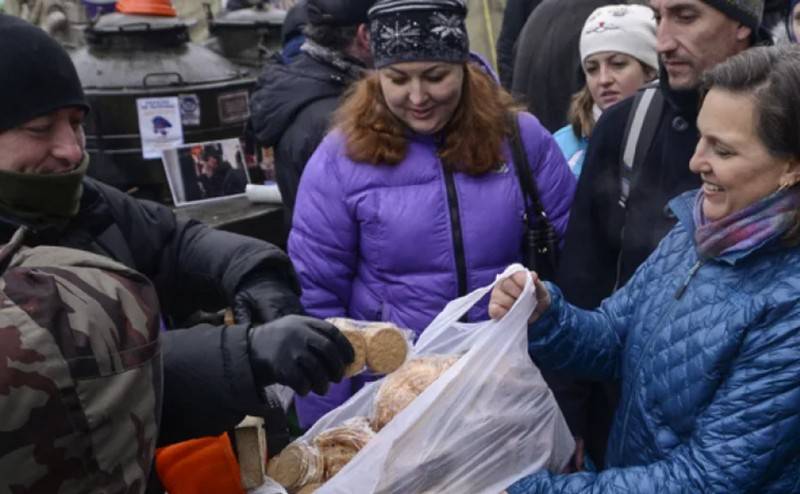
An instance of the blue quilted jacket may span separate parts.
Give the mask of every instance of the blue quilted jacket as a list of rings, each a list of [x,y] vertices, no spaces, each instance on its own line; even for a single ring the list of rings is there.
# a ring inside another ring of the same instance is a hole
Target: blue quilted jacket
[[[622,380],[622,397],[609,438],[606,471],[555,476],[544,472],[521,480],[508,489],[509,494],[554,492],[573,493],[800,493],[800,248],[786,248],[775,242],[700,263],[695,250],[691,209],[695,192],[685,193],[669,203],[680,221],[625,286],[594,311],[581,310],[565,303],[559,290],[550,284],[554,304],[529,330],[530,353],[543,365],[588,378]]]

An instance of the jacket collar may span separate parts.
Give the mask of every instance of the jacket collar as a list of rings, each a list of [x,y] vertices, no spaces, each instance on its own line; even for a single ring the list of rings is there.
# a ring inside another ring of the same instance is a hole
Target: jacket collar
[[[332,68],[346,80],[342,81],[347,84],[360,79],[364,74],[366,67],[362,62],[341,52],[329,49],[316,43],[307,38],[299,50],[304,53],[316,61]]]
[[[695,198],[700,189],[695,189],[683,193],[677,196],[670,201],[668,205],[669,209],[674,213],[677,218],[679,223],[684,227],[691,239],[693,245],[696,249],[696,244],[694,236],[695,228],[693,213]],[[734,252],[721,255],[710,259],[717,262],[733,265],[754,253],[762,250],[767,251],[773,251],[781,248],[780,242],[774,240],[765,244],[756,245],[747,250]]]
[[[661,65],[660,72],[659,85],[666,101],[675,111],[691,121],[693,125],[699,112],[700,102],[700,89],[698,88],[687,90],[679,90],[673,89],[669,86],[667,70]]]
[[[30,246],[39,245],[59,245],[64,237],[77,225],[93,234],[103,231],[112,222],[110,210],[103,200],[94,180],[86,176],[83,181],[83,191],[80,201],[80,207],[78,213],[64,229],[46,226],[38,228],[13,217],[0,217],[0,244],[8,242],[15,231],[21,226],[25,226],[29,229],[25,243]]]

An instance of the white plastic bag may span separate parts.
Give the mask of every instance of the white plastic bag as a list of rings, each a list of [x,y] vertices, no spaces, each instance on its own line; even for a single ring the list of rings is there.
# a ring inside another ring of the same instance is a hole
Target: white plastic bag
[[[341,471],[318,490],[318,494],[386,493],[401,494],[441,493],[466,494],[498,494],[515,481],[542,469],[560,471],[568,462],[574,449],[574,441],[552,394],[527,353],[527,320],[534,308],[533,285],[529,278],[521,297],[502,320],[468,324],[457,322],[469,309],[489,292],[499,280],[525,268],[514,264],[488,286],[451,302],[425,330],[413,350],[414,356],[463,353],[462,357],[374,437]],[[304,437],[310,440],[323,430],[336,426],[350,417],[370,415],[380,381],[366,386],[346,403],[324,416]]]

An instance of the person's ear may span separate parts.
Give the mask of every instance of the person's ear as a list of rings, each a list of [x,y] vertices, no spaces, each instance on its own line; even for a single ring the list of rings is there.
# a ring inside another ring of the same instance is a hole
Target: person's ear
[[[794,186],[800,183],[800,159],[793,159],[786,163],[786,168],[779,181],[779,185],[780,189],[786,189]]]
[[[360,49],[368,51],[370,50],[370,37],[369,28],[366,23],[361,23],[357,29],[356,38],[359,48]]]
[[[754,31],[749,27],[741,24],[737,27],[736,34],[736,40],[741,42],[742,41],[746,41],[750,39]]]
[[[363,62],[368,67],[372,67],[372,58],[370,41],[369,26],[365,23],[363,23],[358,26],[355,38],[351,47],[351,54]]]

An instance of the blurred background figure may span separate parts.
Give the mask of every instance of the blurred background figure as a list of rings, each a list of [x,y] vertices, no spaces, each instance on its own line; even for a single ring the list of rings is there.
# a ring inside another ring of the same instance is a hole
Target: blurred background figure
[[[361,78],[365,69],[371,65],[368,29],[366,25],[367,11],[375,0],[306,0],[307,23],[303,29],[305,40],[300,48],[300,54],[288,64],[269,64],[264,68],[250,102],[251,115],[250,124],[261,146],[273,148],[277,183],[281,193],[287,228],[290,224],[299,182],[307,161],[327,132],[332,114],[339,104],[341,96],[350,85]]]
[[[798,43],[798,33],[800,33],[800,0],[791,0],[790,6],[786,20],[786,28],[789,38],[792,43]]]
[[[517,47],[517,41],[521,31],[532,11],[540,4],[542,0],[507,0],[503,14],[501,30],[497,42],[497,68],[503,87],[510,90],[512,85],[514,64],[514,59]]]
[[[554,133],[567,123],[567,113],[572,95],[584,85],[583,76],[579,61],[579,42],[581,29],[589,15],[599,7],[617,2],[606,0],[544,0],[529,16],[518,38],[513,70],[512,93],[524,101],[529,111],[537,117],[545,128]]]
[[[520,127],[520,154],[527,157],[531,177],[538,186],[538,196],[559,239],[564,230],[576,181],[551,135],[529,113],[521,112],[484,66],[471,63],[465,22],[466,6],[458,0],[381,0],[370,11],[370,37],[376,70],[357,84],[336,114],[334,128],[309,160],[299,188],[288,249],[301,280],[304,308],[317,317],[343,316],[358,319],[392,322],[420,334],[449,301],[488,283],[508,264],[522,261],[526,205],[517,174],[519,165],[509,155],[514,127]],[[301,425],[308,426],[356,392],[366,379],[362,376],[341,383],[325,395],[312,395],[295,401]],[[468,313],[468,320],[486,319],[486,303]]]
[[[580,38],[580,59],[587,84],[572,97],[568,115],[569,124],[553,134],[573,172],[578,177],[582,169],[585,150],[595,123],[604,110],[621,100],[632,96],[643,84],[656,78],[658,73],[658,58],[656,50],[656,25],[653,13],[649,7],[622,4],[602,7],[594,11],[584,26]]]
[[[303,31],[308,21],[306,1],[301,0],[289,9],[282,25],[281,36],[282,49],[281,54],[281,59],[284,64],[288,64],[298,56],[301,52],[301,47],[306,38]]]

